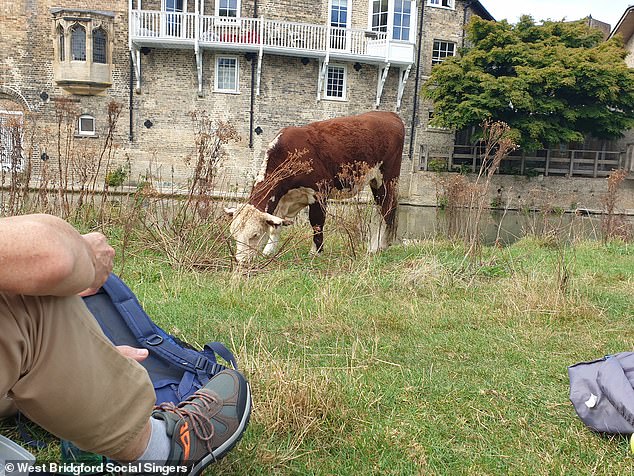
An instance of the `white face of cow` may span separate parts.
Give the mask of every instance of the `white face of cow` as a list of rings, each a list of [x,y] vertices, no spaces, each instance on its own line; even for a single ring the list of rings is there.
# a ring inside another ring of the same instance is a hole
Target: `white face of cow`
[[[271,235],[275,233],[286,221],[276,216],[261,211],[249,204],[231,209],[225,208],[225,212],[234,217],[230,225],[230,232],[236,243],[236,259],[239,264],[250,260],[254,258],[259,254]]]

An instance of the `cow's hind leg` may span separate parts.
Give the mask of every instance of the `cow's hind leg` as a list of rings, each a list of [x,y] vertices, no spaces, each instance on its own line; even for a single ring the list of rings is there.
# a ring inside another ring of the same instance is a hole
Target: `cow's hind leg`
[[[323,228],[325,221],[326,214],[325,203],[318,201],[309,206],[309,219],[313,232],[313,246],[311,252],[317,254],[323,252]]]
[[[379,212],[377,217],[378,223],[373,223],[371,229],[371,235],[368,250],[371,253],[386,249],[396,236],[397,216],[397,180],[393,179],[379,184],[375,181],[371,181],[370,186]]]

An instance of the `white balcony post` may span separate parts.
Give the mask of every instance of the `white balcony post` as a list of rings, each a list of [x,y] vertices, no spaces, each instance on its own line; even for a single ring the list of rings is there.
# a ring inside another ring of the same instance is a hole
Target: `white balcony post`
[[[387,40],[388,50],[394,34],[394,10],[396,7],[394,4],[394,0],[388,0],[387,5]]]
[[[136,29],[133,28],[133,22],[134,24],[133,17],[133,10],[132,12],[133,6],[133,0],[129,0],[128,4],[129,8],[128,29],[128,42],[130,52],[132,49],[132,37],[134,31],[136,34]]]
[[[198,1],[195,1],[195,18],[194,16],[195,24],[195,32],[194,45],[196,60],[197,68],[198,90],[198,96],[201,97],[203,96],[202,86],[203,84],[203,51],[200,50],[200,44],[199,46],[201,28],[200,27],[201,18],[199,9],[199,5]]]
[[[200,22],[201,18],[199,9],[199,5],[197,1],[195,3],[195,42],[196,48],[198,48],[198,44],[200,37]]]
[[[258,33],[259,37],[258,39],[259,45],[257,71],[256,96],[260,96],[260,91],[261,71],[263,55],[264,27],[264,18],[260,16],[259,21]]]
[[[415,44],[417,40],[418,16],[417,2],[414,0],[411,2],[410,25],[410,31],[409,42]],[[423,1],[425,0],[420,0]]]

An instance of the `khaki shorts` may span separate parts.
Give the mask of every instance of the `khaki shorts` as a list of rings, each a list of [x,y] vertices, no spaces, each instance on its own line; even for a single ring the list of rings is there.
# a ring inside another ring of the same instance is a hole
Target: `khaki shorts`
[[[18,409],[34,422],[58,437],[71,441],[81,449],[111,457],[117,454],[135,439],[148,420],[155,401],[155,394],[147,372],[136,362],[121,355],[105,336],[98,324],[79,297],[36,297],[0,294],[0,415],[5,416]]]

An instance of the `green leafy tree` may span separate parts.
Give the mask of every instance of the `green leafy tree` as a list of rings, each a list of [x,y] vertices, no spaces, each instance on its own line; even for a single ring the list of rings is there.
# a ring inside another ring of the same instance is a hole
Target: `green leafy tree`
[[[493,22],[474,17],[467,27],[468,48],[462,49],[461,56],[449,58],[433,68],[430,78],[423,86],[423,95],[434,102],[433,125],[460,129],[479,125],[486,119],[501,120],[510,126],[513,139],[520,147],[530,150],[562,143],[582,141],[584,136],[590,134],[597,138],[610,139],[620,137],[624,131],[634,126],[634,72],[623,62],[627,53],[619,36],[604,42],[601,31],[589,27],[583,22],[546,22],[537,25],[530,16],[523,16],[517,24],[511,25],[507,21]]]

